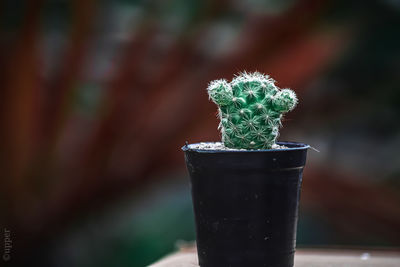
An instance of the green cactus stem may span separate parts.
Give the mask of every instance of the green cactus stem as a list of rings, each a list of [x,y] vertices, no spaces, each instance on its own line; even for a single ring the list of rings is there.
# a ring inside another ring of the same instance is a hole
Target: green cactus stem
[[[294,109],[298,101],[295,93],[289,89],[280,89],[275,85],[275,81],[268,76],[257,72],[251,73],[244,72],[236,76],[230,83],[224,79],[212,81],[207,88],[210,99],[218,106],[218,114],[220,121],[219,127],[222,137],[222,141],[226,147],[241,149],[270,149],[276,142],[281,124],[282,114]]]

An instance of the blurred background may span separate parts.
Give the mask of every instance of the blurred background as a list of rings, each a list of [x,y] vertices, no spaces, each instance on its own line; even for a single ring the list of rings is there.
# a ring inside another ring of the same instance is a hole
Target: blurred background
[[[50,266],[145,266],[195,239],[189,184],[181,147],[185,142],[218,141],[216,106],[209,101],[205,90],[209,81],[218,78],[232,79],[241,70],[266,72],[277,80],[280,87],[289,87],[296,91],[300,100],[298,107],[286,116],[280,139],[308,143],[321,152],[310,150],[304,175],[298,232],[298,247],[400,247],[400,2],[396,0],[236,0],[214,1],[161,0],[71,1],[60,0],[26,1],[5,0],[0,3],[0,161],[1,227],[11,232],[12,246],[9,265]]]

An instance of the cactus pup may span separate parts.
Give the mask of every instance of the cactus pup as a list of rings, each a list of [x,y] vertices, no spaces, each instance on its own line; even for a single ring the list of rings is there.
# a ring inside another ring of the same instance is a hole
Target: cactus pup
[[[226,147],[240,149],[269,149],[275,147],[283,114],[294,109],[298,101],[295,93],[289,89],[281,89],[276,86],[274,80],[268,76],[257,72],[251,73],[243,72],[238,75],[230,82],[223,79],[211,81],[207,89],[210,98],[218,107],[218,114],[220,121],[219,127],[222,137],[222,141]]]

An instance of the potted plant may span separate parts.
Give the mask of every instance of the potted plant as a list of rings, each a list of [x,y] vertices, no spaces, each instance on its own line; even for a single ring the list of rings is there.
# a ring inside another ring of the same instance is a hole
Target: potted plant
[[[289,89],[280,89],[275,85],[275,81],[268,76],[260,73],[248,73],[244,72],[235,77],[231,82],[224,80],[212,81],[207,88],[210,99],[218,105],[219,127],[223,142],[186,144],[183,148],[190,179],[195,218],[197,247],[200,267],[250,266],[293,267],[294,259],[298,208],[303,169],[305,165],[308,145],[292,142],[276,142],[281,124],[282,114],[293,109],[297,103],[297,98],[294,92]]]

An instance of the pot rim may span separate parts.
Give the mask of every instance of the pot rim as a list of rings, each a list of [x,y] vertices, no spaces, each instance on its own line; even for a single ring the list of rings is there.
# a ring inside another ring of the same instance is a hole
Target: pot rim
[[[288,148],[270,149],[260,149],[256,150],[240,149],[234,150],[236,149],[226,150],[204,149],[194,148],[190,146],[192,146],[200,144],[201,143],[196,143],[188,144],[184,145],[181,149],[185,152],[189,151],[193,152],[202,153],[257,153],[276,152],[280,152],[298,150],[306,150],[310,148],[310,145],[298,142],[281,141],[279,142],[275,142],[279,145],[289,146]],[[203,143],[217,143],[215,142],[200,142]]]

